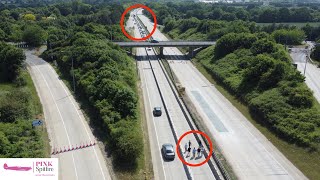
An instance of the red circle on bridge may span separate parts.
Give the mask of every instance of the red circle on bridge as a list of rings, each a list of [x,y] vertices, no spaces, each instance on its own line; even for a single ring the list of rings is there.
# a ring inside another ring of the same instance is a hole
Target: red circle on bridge
[[[176,145],[176,151],[178,155],[179,158],[182,162],[183,163],[189,166],[194,166],[194,167],[203,165],[203,164],[207,163],[212,155],[213,151],[213,147],[212,142],[208,136],[208,135],[201,131],[196,130],[192,130],[190,131],[189,131],[183,134],[179,139],[177,144]],[[181,141],[186,135],[190,134],[192,133],[196,133],[201,135],[205,137],[209,143],[210,148],[208,157],[203,162],[196,164],[189,163],[185,161],[183,157],[182,157],[178,148],[181,146],[179,146]]]
[[[157,21],[155,13],[148,7],[144,5],[140,4],[136,4],[127,8],[123,13],[121,17],[120,23],[121,29],[124,35],[130,39],[134,41],[142,41],[147,39],[151,37],[155,31],[157,26]],[[141,8],[145,9],[150,12],[153,17],[154,23],[153,29],[151,33],[150,32],[148,36],[141,38],[137,38],[133,37],[129,34],[126,31],[124,27],[124,23],[125,15],[131,10],[136,8]]]

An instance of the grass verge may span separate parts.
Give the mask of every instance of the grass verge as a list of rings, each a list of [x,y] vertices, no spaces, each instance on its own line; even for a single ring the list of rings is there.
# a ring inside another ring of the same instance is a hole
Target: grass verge
[[[51,153],[48,135],[46,129],[45,123],[41,126],[35,128],[36,133],[30,133],[29,126],[35,118],[43,119],[43,114],[42,105],[38,96],[37,92],[30,75],[26,69],[22,69],[20,72],[20,76],[22,77],[26,84],[22,86],[18,86],[14,83],[0,83],[0,94],[8,92],[14,92],[18,90],[26,90],[31,94],[28,94],[28,103],[24,104],[28,109],[30,113],[30,118],[18,118],[15,122],[11,123],[4,123],[0,122],[0,126],[4,125],[2,128],[6,127],[5,125],[8,125],[15,129],[15,132],[10,132],[10,128],[6,129],[9,131],[4,130],[4,133],[10,133],[8,137],[20,136],[12,140],[13,145],[22,146],[16,148],[20,149],[15,153],[11,154],[12,156],[24,158],[31,158],[35,157],[40,158],[49,158]],[[15,152],[15,147],[11,145],[11,152]],[[19,94],[13,94],[13,96],[19,96]],[[19,134],[20,131],[24,132],[26,133]],[[32,151],[35,153],[27,153]],[[16,114],[17,116],[20,114]],[[14,143],[20,144],[18,145]],[[28,126],[28,128],[25,127]]]
[[[269,131],[267,127],[263,126],[255,120],[253,116],[249,112],[249,110],[247,106],[239,101],[236,97],[232,95],[219,83],[209,74],[205,68],[199,61],[200,60],[193,59],[193,62],[196,67],[211,83],[215,85],[219,92],[231,102],[253,125],[287,158],[303,173],[310,179],[320,179],[320,152],[310,152],[305,149],[289,143],[281,139],[271,132]],[[316,105],[320,108],[319,104]]]
[[[36,118],[42,119],[44,118],[43,113],[42,105],[40,101],[40,99],[38,95],[35,87],[33,83],[32,79],[30,75],[27,71],[23,71],[22,73],[25,78],[27,85],[28,89],[30,89],[31,95],[30,99],[32,106],[31,104],[31,109],[32,113],[36,116]],[[45,157],[48,157],[48,159],[51,155],[51,148],[49,142],[50,142],[47,131],[46,130],[46,123],[44,123],[42,128],[40,131],[42,141],[44,146],[43,147]]]

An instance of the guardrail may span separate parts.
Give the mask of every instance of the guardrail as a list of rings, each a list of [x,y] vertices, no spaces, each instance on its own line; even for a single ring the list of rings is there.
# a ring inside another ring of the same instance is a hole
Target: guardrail
[[[163,104],[164,108],[165,111],[168,119],[171,130],[173,133],[174,138],[176,143],[178,142],[178,139],[176,131],[173,125],[173,123],[171,117],[169,116],[169,112],[167,108],[166,103],[163,96],[157,79],[151,63],[149,58],[148,51],[145,49],[149,63],[153,76],[155,80],[158,92],[159,92],[160,98]],[[193,179],[190,172],[189,167],[186,166],[188,165],[183,164],[183,166],[189,180],[191,180]],[[179,148],[180,154],[183,154],[183,151],[182,153],[181,148]]]

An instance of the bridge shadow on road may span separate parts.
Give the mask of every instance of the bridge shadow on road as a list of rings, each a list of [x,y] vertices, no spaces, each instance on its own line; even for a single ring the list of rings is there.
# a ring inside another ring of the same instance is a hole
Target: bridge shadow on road
[[[147,55],[143,56],[139,55],[134,57],[136,58],[135,59],[138,61],[158,60],[161,57],[156,55],[151,55],[145,56]],[[165,55],[164,58],[168,60],[189,60],[188,56],[184,55]]]

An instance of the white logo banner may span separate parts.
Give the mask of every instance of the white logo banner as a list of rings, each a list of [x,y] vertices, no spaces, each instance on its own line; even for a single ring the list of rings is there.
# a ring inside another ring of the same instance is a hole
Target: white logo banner
[[[58,158],[0,158],[0,179],[3,180],[58,180],[58,171],[59,173],[58,164]]]

